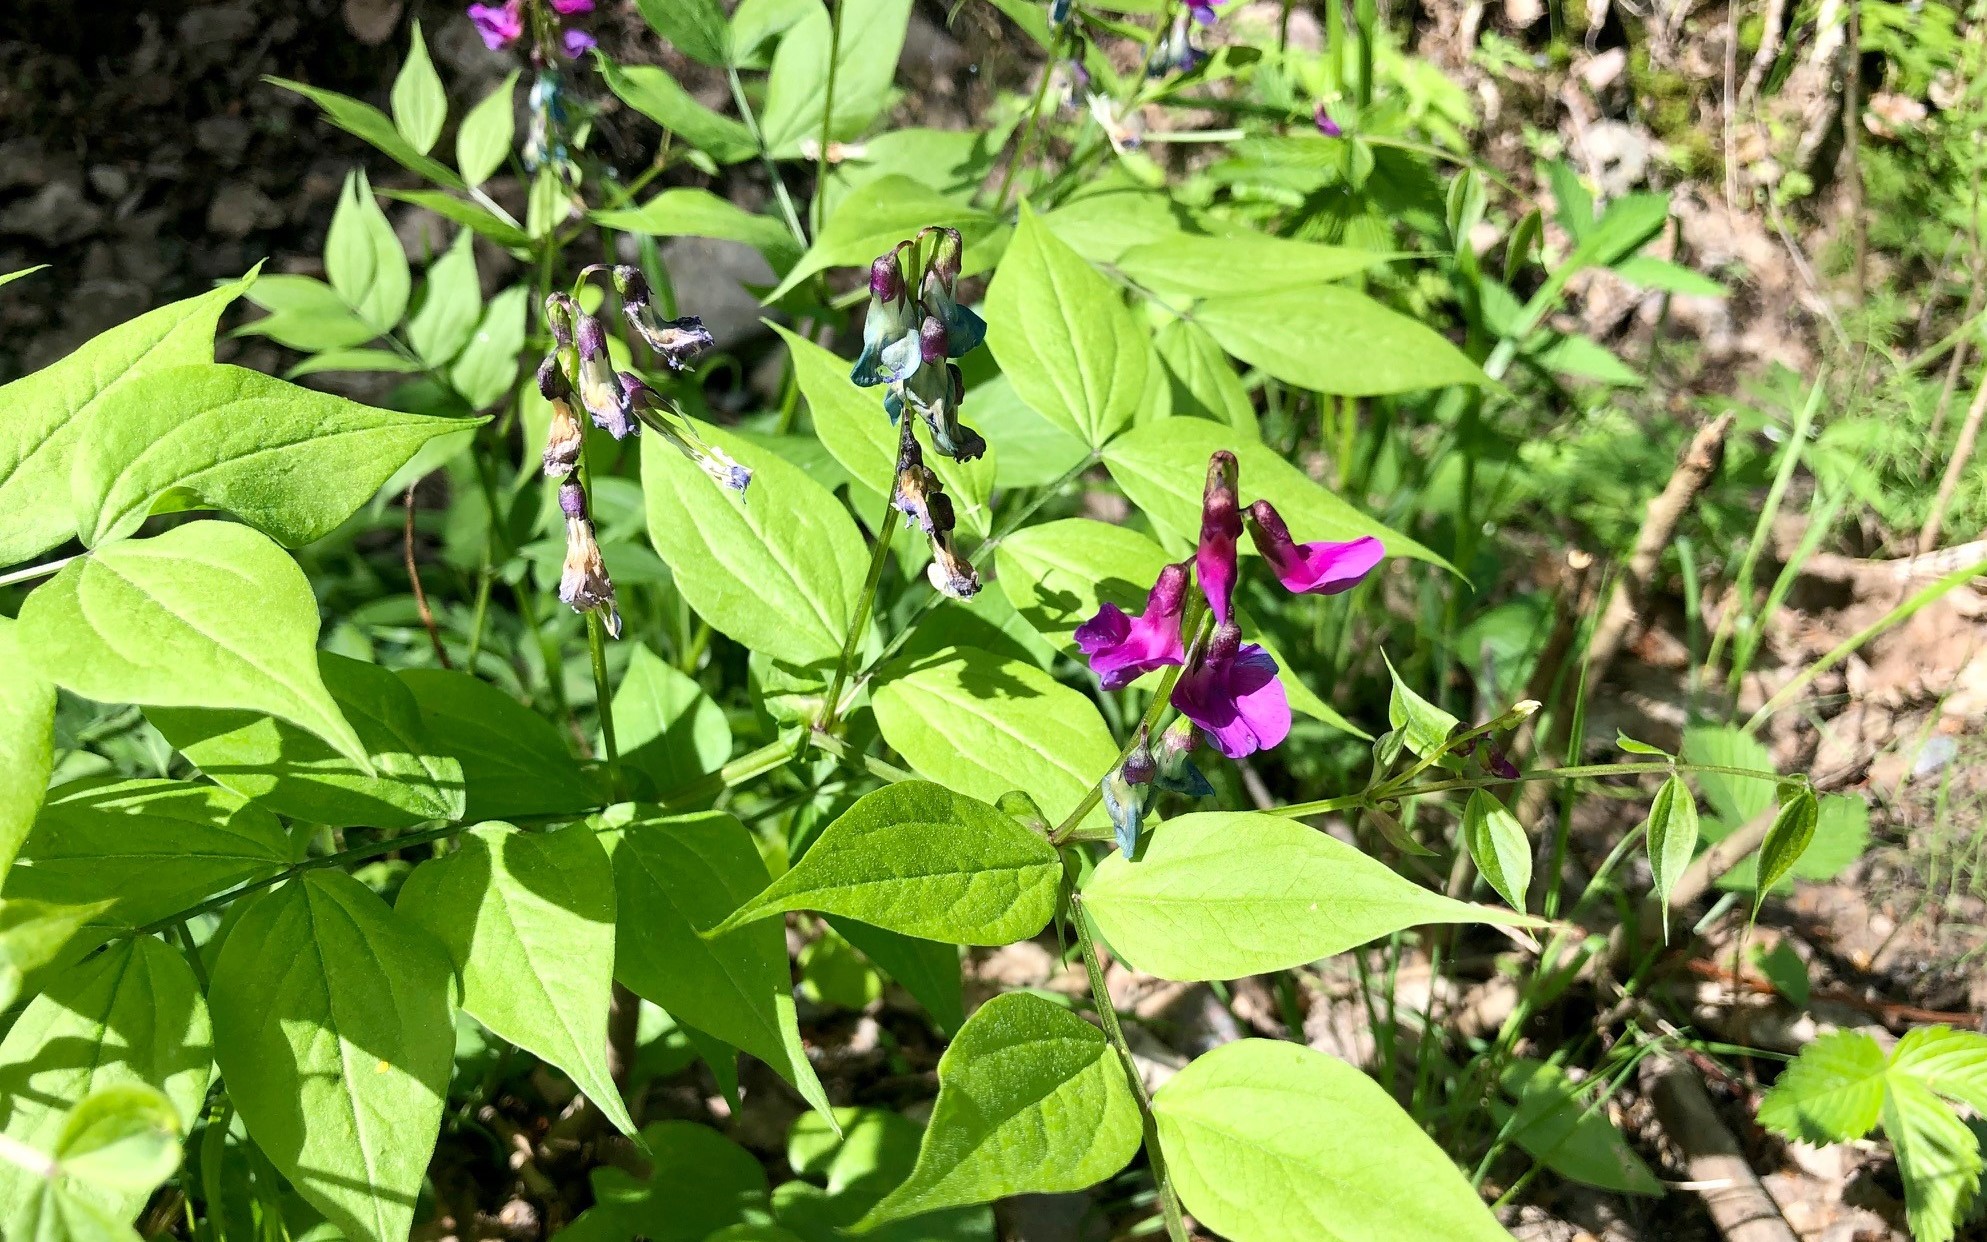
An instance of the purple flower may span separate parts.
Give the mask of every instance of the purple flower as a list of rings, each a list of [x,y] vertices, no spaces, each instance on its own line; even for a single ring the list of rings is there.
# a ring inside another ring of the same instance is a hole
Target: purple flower
[[[1216,749],[1233,760],[1278,745],[1290,732],[1291,712],[1275,661],[1258,644],[1241,645],[1239,629],[1230,623],[1219,626],[1201,656],[1182,674],[1172,694],[1171,704],[1211,738]]]
[[[1212,25],[1217,19],[1216,8],[1226,0],[1188,0],[1187,9],[1193,19],[1203,25]]]
[[[1279,514],[1268,500],[1257,500],[1248,510],[1250,534],[1255,546],[1276,573],[1283,586],[1294,593],[1335,594],[1348,590],[1364,579],[1385,556],[1382,541],[1369,535],[1347,542],[1317,541],[1296,545]]]
[[[908,296],[899,256],[911,243],[903,243],[873,261],[869,278],[870,301],[864,325],[863,348],[851,371],[851,380],[861,388],[902,381],[916,371],[921,362],[920,319]]]
[[[593,11],[595,7],[594,0],[550,0],[551,6],[560,16],[571,16],[589,13]]]
[[[468,6],[467,13],[488,48],[492,50],[501,50],[509,46],[522,36],[524,29],[522,0],[507,0],[503,5],[473,4]]]
[[[1103,603],[1097,614],[1077,628],[1073,636],[1106,689],[1120,689],[1152,669],[1182,664],[1185,656],[1181,630],[1188,575],[1185,564],[1172,564],[1163,569],[1149,593],[1144,613],[1133,619],[1115,604]]]
[[[1211,454],[1204,493],[1202,529],[1195,560],[1199,583],[1217,625],[1228,626],[1232,616],[1232,599],[1237,577],[1237,557],[1236,542],[1242,532],[1242,521],[1237,494],[1238,465],[1233,454],[1223,450]]]
[[[1314,108],[1314,123],[1319,132],[1324,136],[1330,138],[1337,138],[1342,137],[1343,131],[1330,115],[1325,105],[1321,102]]]
[[[597,45],[595,37],[586,31],[578,29],[566,29],[562,35],[562,46],[568,58],[577,60]]]
[[[632,409],[632,396],[613,370],[607,349],[604,331],[596,318],[582,315],[577,322],[577,346],[579,358],[578,391],[582,403],[595,424],[618,440],[623,439],[637,431]]]

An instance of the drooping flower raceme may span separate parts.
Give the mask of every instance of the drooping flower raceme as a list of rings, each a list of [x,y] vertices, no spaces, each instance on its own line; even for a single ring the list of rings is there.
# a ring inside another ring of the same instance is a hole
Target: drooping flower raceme
[[[592,524],[587,513],[586,493],[576,479],[568,479],[559,489],[559,503],[567,523],[567,547],[559,589],[560,600],[580,613],[599,612],[609,634],[618,639],[621,627],[613,586],[607,574]]]

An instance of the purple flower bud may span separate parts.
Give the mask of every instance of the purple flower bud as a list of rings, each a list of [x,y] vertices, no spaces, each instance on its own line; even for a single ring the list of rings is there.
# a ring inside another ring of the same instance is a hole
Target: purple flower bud
[[[869,286],[872,297],[889,301],[894,301],[904,296],[904,282],[897,249],[873,260],[870,271]]]
[[[1341,128],[1331,117],[1324,103],[1320,102],[1314,109],[1314,124],[1321,135],[1330,138],[1340,138],[1344,134]]]
[[[594,35],[579,29],[567,29],[562,34],[562,47],[568,59],[578,59],[598,45]]]
[[[1218,626],[1228,626],[1232,615],[1232,599],[1237,577],[1237,541],[1243,528],[1237,493],[1238,467],[1235,456],[1224,449],[1211,454],[1204,493],[1202,527],[1195,560],[1200,586]]]
[[[613,285],[625,304],[644,305],[652,298],[652,291],[646,277],[637,266],[623,264],[612,267],[611,276]]]
[[[948,346],[945,325],[935,316],[927,316],[920,327],[920,353],[922,364],[942,364],[946,360]]]
[[[577,322],[577,345],[579,357],[578,391],[581,402],[596,425],[607,431],[618,441],[637,431],[630,397],[612,367],[602,326],[593,316],[581,316]]]
[[[563,400],[571,396],[571,388],[559,364],[556,353],[543,359],[536,373],[537,384],[541,395],[548,401]]]
[[[587,517],[587,499],[584,489],[577,481],[569,479],[560,485],[558,492],[558,500],[561,511],[568,519],[577,519]]]
[[[908,243],[904,243],[872,262],[870,277],[871,296],[863,330],[863,348],[851,370],[851,381],[862,387],[899,383],[912,375],[922,362],[918,320],[906,292],[899,256]]]
[[[1142,727],[1137,742],[1127,754],[1121,768],[1125,781],[1134,786],[1152,783],[1157,774],[1157,762],[1147,742],[1145,732]]]
[[[1115,841],[1125,858],[1131,859],[1136,847],[1144,811],[1142,795],[1127,778],[1124,768],[1120,767],[1106,774],[1100,785],[1101,800],[1112,823]]]
[[[1154,781],[1156,788],[1197,798],[1213,796],[1214,791],[1210,783],[1188,757],[1197,746],[1198,732],[1193,722],[1182,715],[1162,734],[1156,750],[1158,773]]]
[[[1248,510],[1251,540],[1275,572],[1283,586],[1292,592],[1331,595],[1348,590],[1363,580],[1384,558],[1384,548],[1380,540],[1369,535],[1345,542],[1319,541],[1296,545],[1279,514],[1268,500],[1257,500]]]
[[[572,16],[590,13],[595,9],[594,0],[550,0],[551,6],[560,16]]]

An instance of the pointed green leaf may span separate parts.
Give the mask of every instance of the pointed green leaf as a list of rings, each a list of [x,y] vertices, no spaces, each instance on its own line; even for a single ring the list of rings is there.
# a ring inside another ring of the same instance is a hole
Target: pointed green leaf
[[[852,520],[834,496],[800,469],[768,450],[700,423],[697,432],[753,471],[751,489],[743,498],[719,486],[660,436],[644,437],[641,458],[650,537],[687,602],[714,628],[753,650],[801,666],[834,659],[845,641],[870,558]]]
[[[272,876],[292,860],[291,844],[274,814],[216,786],[165,780],[108,781],[88,779],[57,788],[40,816],[15,868],[5,876],[4,895],[60,903],[112,902],[93,922],[100,926],[131,928],[165,918],[246,881]]]
[[[1883,1051],[1870,1036],[1858,1031],[1834,1031],[1816,1038],[1783,1072],[1761,1100],[1758,1116],[1760,1124],[1788,1138],[1818,1145],[1861,1138],[1878,1124],[1885,1094],[1886,1065]]]
[[[456,162],[464,182],[471,188],[480,186],[502,167],[509,155],[514,135],[514,93],[519,74],[514,69],[505,80],[469,112],[458,129],[456,141]]]
[[[824,115],[830,104],[827,88],[831,48],[834,61],[833,117],[829,129],[830,141],[857,138],[887,103],[907,29],[912,0],[836,0],[841,8],[839,38],[825,6],[813,4],[784,36],[774,54],[760,126],[768,152],[776,158],[802,157],[804,141],[820,141]]]
[[[551,832],[530,833],[492,822],[461,835],[456,851],[420,865],[406,881],[394,907],[434,936],[448,951],[462,981],[462,1008],[494,1033],[564,1071],[618,1129],[632,1137],[636,1130],[606,1064],[608,1015],[614,963],[615,890],[610,860],[589,825],[576,824]]]
[[[1814,838],[1819,814],[1817,799],[1809,786],[1802,785],[1782,804],[1760,847],[1758,858],[1759,889],[1755,897],[1753,911],[1755,917],[1767,891],[1792,870]]]
[[[969,648],[952,648],[887,672],[873,696],[874,711],[883,736],[919,774],[986,803],[1015,788],[1029,792],[1053,821],[1068,815],[1115,762],[1119,751],[1094,704],[1086,696],[1059,683],[1035,665]]]
[[[710,1127],[683,1120],[651,1122],[640,1133],[649,1154],[650,1169],[646,1177],[636,1177],[624,1169],[608,1166],[592,1170],[593,1206],[558,1235],[574,1242],[623,1242],[638,1237],[653,1242],[701,1242],[733,1222],[766,1214],[767,1174],[753,1155]]]
[[[70,1108],[103,1089],[136,1084],[163,1091],[172,1104],[182,1132],[199,1116],[212,1076],[212,1039],[206,1006],[190,967],[180,953],[153,937],[120,940],[101,953],[68,970],[26,1007],[0,1044],[0,1100],[5,1100],[4,1135],[38,1150],[54,1152]],[[120,1222],[130,1219],[144,1203],[150,1189],[125,1190],[107,1186],[75,1187],[73,1192]],[[17,1202],[38,1177],[0,1160],[0,1202]]]
[[[465,228],[445,252],[430,265],[416,305],[407,322],[407,338],[415,353],[434,370],[447,367],[474,337],[484,309],[474,256],[473,233]]]
[[[439,138],[447,116],[446,94],[428,53],[420,23],[417,19],[413,24],[410,50],[392,86],[391,103],[396,128],[416,152],[424,156],[431,151]]]
[[[396,674],[414,696],[428,743],[459,766],[466,797],[465,809],[457,818],[474,822],[511,817],[584,813],[598,805],[556,726],[496,687],[462,672],[411,668]]]
[[[905,781],[867,794],[825,829],[797,864],[725,919],[716,933],[789,911],[808,910],[841,915],[911,936],[950,943],[998,946],[1039,933],[1054,914],[1061,862],[1048,842],[985,803],[923,781]]]
[[[1167,324],[1155,336],[1154,345],[1172,381],[1175,413],[1201,414],[1232,427],[1247,439],[1258,439],[1260,435],[1254,404],[1228,357],[1205,331],[1189,320],[1178,319]]]
[[[443,418],[378,409],[235,366],[203,364],[153,372],[142,386],[129,386],[103,404],[106,433],[78,452],[71,482],[81,535],[86,544],[100,545],[132,534],[153,513],[213,508],[230,512],[287,546],[301,546],[328,535],[375,495],[382,484],[430,439],[476,427],[482,420]]]
[[[1480,367],[1436,331],[1354,289],[1326,284],[1262,293],[1227,294],[1197,303],[1192,318],[1234,356],[1287,383],[1316,392],[1353,396],[1385,395],[1463,384],[1482,385],[1491,383]]]
[[[789,268],[798,258],[802,249],[787,226],[775,217],[749,212],[709,191],[695,188],[674,188],[663,191],[637,207],[593,211],[590,218],[603,227],[646,236],[696,236],[737,242],[753,246],[777,269]]]
[[[176,1105],[156,1087],[132,1081],[96,1089],[68,1112],[51,1152],[64,1175],[99,1189],[133,1195],[148,1195],[178,1168],[183,1127]]]
[[[965,1020],[959,950],[951,944],[913,937],[840,916],[827,914],[826,921],[872,963],[909,992],[948,1035],[955,1034]]]
[[[54,686],[39,673],[18,639],[18,624],[12,619],[0,620],[0,876],[4,876],[26,837],[42,804],[53,764],[53,730],[56,695]]]
[[[407,168],[437,184],[452,189],[462,188],[462,181],[451,169],[414,148],[399,132],[387,115],[371,105],[342,94],[275,76],[265,76],[264,81],[308,98],[320,108],[331,123],[366,142]]]
[[[1153,354],[1148,338],[1115,286],[1058,237],[1024,204],[1019,225],[986,296],[987,342],[1012,386],[1027,404],[1098,449],[1129,423],[1143,400]]]
[[[80,904],[59,904],[17,897],[0,900],[0,1012],[10,1008],[24,990],[39,990],[39,983],[47,977],[39,973],[81,941],[80,933],[113,904],[109,898]],[[102,939],[100,935],[92,935],[82,949]]]
[[[113,544],[69,565],[29,596],[21,611],[17,638],[36,653],[41,671],[58,685],[99,702],[248,709],[279,716],[315,734],[363,766],[366,750],[323,684],[314,652],[319,622],[315,598],[301,569],[274,542],[248,527],[200,520],[153,537]]]
[[[214,967],[210,991],[217,1057],[231,1098],[258,1147],[301,1194],[353,1242],[404,1242],[438,1133],[455,1040],[450,1010],[451,972],[448,958],[430,936],[341,870],[315,870],[253,902],[226,938]]]
[[[1387,254],[1275,237],[1239,228],[1219,237],[1180,233],[1163,240],[1136,245],[1124,251],[1114,264],[1135,282],[1164,296],[1184,301],[1221,295],[1255,296],[1283,290],[1314,287],[1377,267],[1390,259]]]
[[[213,361],[213,335],[221,312],[246,288],[252,277],[152,311],[102,333],[56,363],[0,388],[0,408],[10,412],[0,423],[0,509],[9,515],[0,529],[0,564],[13,564],[59,544],[78,533],[70,500],[71,472],[76,451],[105,434],[96,416],[106,398],[137,379],[164,368]]]
[[[530,291],[521,284],[502,291],[489,301],[476,328],[449,371],[450,383],[472,408],[485,409],[510,395],[518,374],[519,356],[524,346]]]
[[[1138,862],[1112,853],[1082,886],[1083,904],[1115,951],[1137,970],[1170,980],[1229,979],[1307,964],[1411,926],[1435,923],[1489,922],[1509,926],[1534,926],[1537,921],[1513,912],[1458,902],[1405,880],[1379,862],[1324,833],[1286,818],[1250,812],[1189,814],[1158,825]]]
[[[330,284],[367,325],[384,334],[398,324],[407,307],[411,284],[409,267],[400,243],[373,195],[370,184],[362,170],[349,174],[326,239],[325,268]]]
[[[655,32],[687,56],[706,65],[722,67],[729,62],[730,31],[722,8],[713,0],[638,0],[638,7],[643,17]]]
[[[1670,893],[1692,859],[1700,833],[1699,819],[1694,796],[1683,780],[1673,773],[1660,787],[1652,803],[1647,820],[1646,846],[1655,893],[1664,906],[1665,931],[1667,935],[1667,905]]]
[[[724,712],[697,682],[657,656],[645,645],[635,644],[614,696],[612,712],[621,761],[647,773],[664,793],[677,790],[722,767],[732,751],[732,734]]]
[[[1390,675],[1392,686],[1389,708],[1389,723],[1400,735],[1402,742],[1411,753],[1422,759],[1440,753],[1460,726],[1460,721],[1453,715],[1431,703],[1406,684],[1383,653]]]
[[[912,1174],[854,1226],[857,1233],[917,1214],[1020,1194],[1075,1191],[1096,1184],[1126,1166],[1139,1147],[1142,1122],[1122,1065],[1101,1031],[1064,1007],[1029,993],[1010,993],[993,998],[973,1015],[939,1061],[939,1093]]]
[[[1198,1057],[1156,1093],[1153,1104],[1161,1146],[1184,1205],[1203,1225],[1236,1242],[1357,1242],[1385,1238],[1441,1239],[1445,1242],[1508,1242],[1508,1236],[1453,1163],[1381,1087],[1350,1065],[1297,1043],[1244,1038]]]
[[[1532,875],[1532,846],[1522,826],[1512,812],[1493,796],[1480,789],[1472,792],[1466,804],[1462,824],[1464,841],[1472,860],[1486,881],[1512,908],[1523,911]]]
[[[623,66],[602,55],[594,60],[605,85],[628,106],[652,120],[679,139],[720,164],[734,164],[753,157],[759,150],[745,124],[713,111],[701,104],[661,67],[634,65]]]
[[[1628,753],[1656,757],[1668,757],[1668,753],[1657,746],[1632,738],[1619,730],[1617,730],[1616,747]]]
[[[763,299],[768,305],[779,301],[813,274],[831,267],[860,265],[866,267],[872,260],[930,225],[959,229],[965,244],[965,273],[987,268],[992,249],[985,244],[999,226],[994,215],[947,197],[909,177],[889,174],[845,195],[810,247],[776,289]]]

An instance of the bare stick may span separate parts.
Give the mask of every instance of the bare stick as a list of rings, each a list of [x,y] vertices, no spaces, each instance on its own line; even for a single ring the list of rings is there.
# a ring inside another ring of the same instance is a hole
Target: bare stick
[[[1983,369],[1980,382],[1962,425],[1956,445],[1943,477],[1931,511],[1918,539],[1917,551],[1922,555],[1930,552],[1936,547],[1944,516],[1957,489],[1975,447],[1983,418],[1987,416],[1987,369]]]
[[[428,636],[440,666],[444,669],[452,669],[453,665],[446,651],[425,593],[415,554],[415,485],[409,485],[404,497],[405,519],[403,533],[404,564],[409,578],[419,617]]]
[[[1745,1158],[1737,1141],[1719,1117],[1695,1070],[1685,1063],[1664,1057],[1657,1062],[1651,1093],[1659,1121],[1673,1142],[1681,1149],[1689,1178],[1723,1237],[1729,1242],[1799,1242]]]

